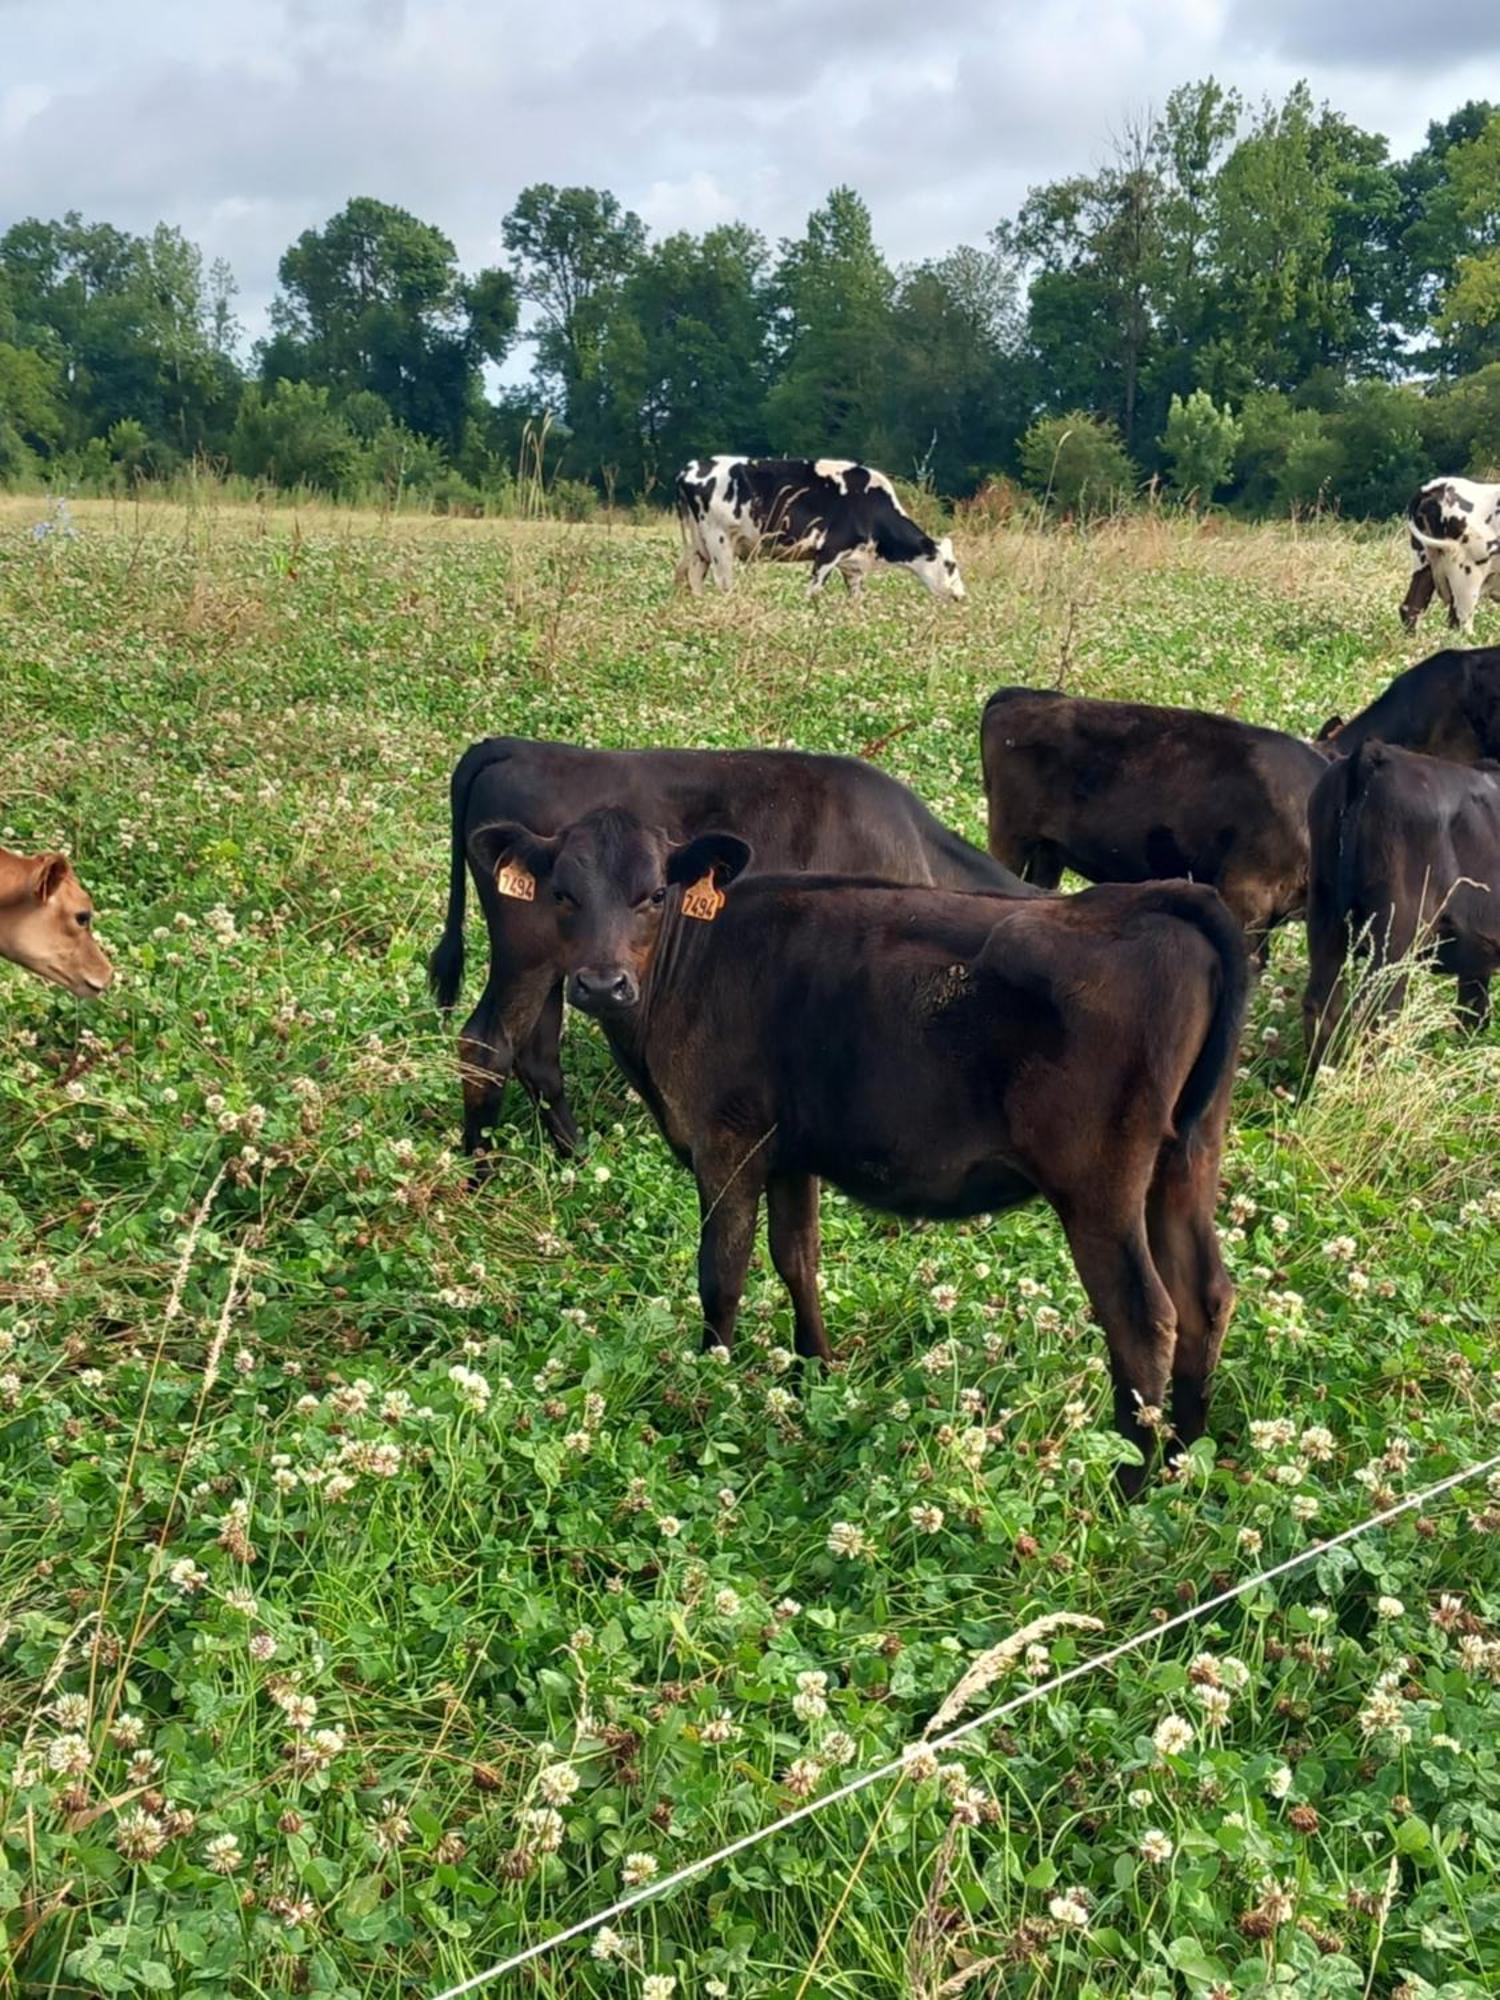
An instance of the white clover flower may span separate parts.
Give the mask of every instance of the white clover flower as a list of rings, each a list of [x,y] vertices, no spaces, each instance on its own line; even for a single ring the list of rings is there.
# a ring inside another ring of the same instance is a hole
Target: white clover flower
[[[655,1974],[646,1976],[643,1980],[641,1991],[641,2000],[671,2000],[676,1991],[677,1981],[674,1975]]]
[[[1398,1619],[1405,1615],[1405,1606],[1401,1599],[1390,1595],[1381,1595],[1376,1602],[1376,1614],[1382,1620],[1389,1621]]]
[[[51,1771],[61,1776],[78,1777],[87,1773],[92,1761],[92,1752],[86,1737],[76,1732],[57,1736],[48,1746],[47,1762]]]
[[[1193,1743],[1195,1732],[1192,1724],[1184,1718],[1173,1714],[1169,1714],[1160,1720],[1153,1734],[1153,1744],[1159,1754],[1165,1757],[1184,1754]]]
[[[824,1737],[819,1747],[820,1754],[829,1764],[844,1765],[854,1761],[858,1753],[858,1747],[854,1738],[847,1731],[833,1730]]]
[[[817,1758],[805,1756],[794,1760],[782,1777],[782,1783],[795,1797],[808,1798],[817,1788],[823,1774],[823,1766]]]
[[[1293,1773],[1288,1765],[1282,1764],[1274,1768],[1265,1778],[1265,1789],[1268,1796],[1275,1800],[1284,1800],[1291,1791],[1293,1783]]]
[[[939,1506],[929,1503],[919,1503],[912,1506],[909,1511],[909,1519],[913,1527],[924,1534],[934,1534],[940,1531],[944,1523],[945,1517],[944,1510]]]
[[[1155,1802],[1155,1794],[1148,1788],[1139,1787],[1131,1790],[1127,1795],[1127,1804],[1134,1810],[1142,1811],[1150,1808]]]
[[[937,1311],[945,1315],[952,1314],[958,1303],[959,1295],[956,1288],[949,1284],[938,1284],[931,1288],[930,1295]]]
[[[146,1725],[143,1718],[131,1712],[121,1712],[110,1726],[109,1735],[116,1746],[127,1751],[133,1751],[141,1747],[146,1735]]]
[[[701,1725],[700,1732],[701,1739],[704,1743],[717,1746],[733,1741],[739,1734],[738,1726],[727,1711],[720,1711],[717,1715],[708,1719]]]
[[[621,1874],[624,1885],[629,1888],[643,1886],[655,1878],[659,1871],[659,1860],[648,1852],[635,1851],[627,1854],[622,1864]]]
[[[913,1783],[921,1784],[937,1777],[940,1764],[935,1753],[924,1744],[915,1743],[906,1745],[902,1754],[904,1773]]]
[[[618,1932],[608,1926],[601,1926],[596,1932],[590,1947],[591,1956],[597,1961],[607,1962],[623,1954],[624,1941]]]
[[[288,1724],[295,1732],[305,1733],[311,1729],[317,1714],[317,1703],[313,1697],[305,1694],[290,1693],[280,1698],[279,1703]]]
[[[714,1600],[714,1611],[717,1616],[727,1619],[736,1618],[742,1611],[742,1601],[737,1592],[731,1588],[725,1587],[717,1591]]]
[[[482,1374],[461,1364],[453,1364],[448,1371],[448,1379],[453,1385],[460,1401],[464,1406],[478,1414],[483,1414],[489,1404],[492,1393],[490,1384]]]
[[[244,1859],[237,1837],[231,1832],[212,1837],[205,1845],[206,1866],[213,1872],[225,1875],[235,1872],[242,1864]]]
[[[838,1521],[833,1524],[827,1537],[826,1545],[829,1553],[837,1557],[857,1560],[870,1554],[870,1546],[864,1531],[854,1524]]]
[[[765,1391],[765,1409],[774,1418],[786,1418],[798,1407],[798,1399],[793,1393],[777,1385],[773,1385]]]
[[[73,1732],[86,1731],[89,1720],[89,1702],[85,1695],[76,1692],[62,1694],[52,1703],[50,1713],[61,1730]]]
[[[1260,1531],[1251,1527],[1242,1527],[1237,1533],[1237,1544],[1243,1552],[1253,1555],[1259,1553],[1263,1545],[1263,1538]]]
[[[251,1657],[258,1662],[266,1662],[273,1658],[278,1650],[278,1644],[274,1636],[266,1631],[258,1631],[251,1634],[247,1642],[247,1649]]]
[[[1166,1833],[1159,1829],[1148,1829],[1141,1837],[1138,1850],[1143,1860],[1152,1865],[1164,1865],[1171,1860],[1175,1851],[1174,1843]]]
[[[570,1765],[563,1762],[555,1762],[543,1768],[538,1778],[538,1790],[544,1800],[551,1806],[558,1807],[568,1804],[579,1790],[581,1782],[578,1772]]]
[[[678,1517],[671,1515],[664,1515],[657,1518],[656,1525],[658,1531],[665,1539],[675,1539],[681,1534],[682,1524]]]
[[[548,1855],[556,1853],[562,1845],[565,1829],[562,1815],[550,1806],[523,1809],[518,1822],[522,1838],[521,1844],[540,1854]]]
[[[1305,1458],[1314,1463],[1326,1463],[1336,1455],[1336,1441],[1332,1432],[1324,1426],[1313,1426],[1304,1430],[1300,1442],[1300,1451]]]
[[[1089,1908],[1079,1891],[1067,1891],[1050,1898],[1047,1911],[1054,1922],[1066,1928],[1086,1930],[1089,1923]]]
[[[168,1575],[170,1582],[186,1595],[192,1595],[199,1591],[209,1580],[207,1571],[203,1570],[190,1557],[183,1557],[174,1562],[169,1568]]]

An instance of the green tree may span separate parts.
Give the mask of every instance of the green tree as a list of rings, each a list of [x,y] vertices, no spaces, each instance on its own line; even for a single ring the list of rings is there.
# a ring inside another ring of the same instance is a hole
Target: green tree
[[[1173,394],[1161,443],[1173,486],[1179,494],[1204,507],[1228,480],[1242,428],[1228,407],[1219,408],[1203,389],[1193,391],[1186,399]]]
[[[464,279],[451,241],[441,231],[401,209],[364,196],[352,200],[321,229],[308,230],[284,253],[278,269],[282,290],[272,307],[273,338],[261,349],[261,379],[303,381],[328,389],[339,399],[363,390],[380,396],[394,420],[412,431],[457,447],[478,406],[481,364],[504,357],[516,324],[518,310],[513,280],[497,269]]]
[[[1460,259],[1473,250],[1470,226],[1462,212],[1463,203],[1454,184],[1454,163],[1468,143],[1478,138],[1497,111],[1489,102],[1471,100],[1444,120],[1429,123],[1425,143],[1395,170],[1401,199],[1390,246],[1390,288],[1396,316],[1410,338],[1429,333],[1442,296],[1453,284]],[[1461,349],[1456,347],[1438,352],[1439,365],[1445,373],[1460,373],[1465,364]]]
[[[809,217],[804,236],[781,244],[775,280],[777,378],[767,398],[767,425],[773,449],[783,453],[879,459],[883,454],[880,424],[891,339],[892,274],[875,243],[868,208],[851,188],[839,187]]]
[[[645,248],[645,225],[609,191],[538,183],[526,188],[502,223],[502,240],[515,263],[519,296],[536,310],[539,326],[536,342],[538,378],[571,422],[579,417],[579,396],[594,393],[610,314],[622,284]]]
[[[962,246],[943,257],[901,272],[890,325],[890,350],[880,431],[889,442],[892,469],[919,474],[949,495],[971,491],[986,473],[1013,460],[1015,439],[1030,415],[1027,400],[1029,377],[1021,362],[1022,302],[1019,270],[1014,258],[993,238],[987,247]]]
[[[1002,230],[1000,239],[1032,268],[1027,332],[1049,406],[1091,407],[1115,421],[1128,447],[1149,438],[1157,426],[1141,424],[1140,388],[1155,355],[1157,332],[1155,293],[1163,271],[1163,189],[1150,129],[1133,125],[1117,144],[1113,161],[1093,175],[1073,177],[1030,191],[1015,224]]]
[[[766,245],[756,233],[738,224],[713,229],[700,238],[679,232],[642,252],[623,283],[605,331],[598,370],[599,395],[590,420],[593,434],[618,440],[609,462],[618,464],[625,490],[644,493],[665,483],[690,456],[715,451],[758,451],[764,449],[769,326]]]
[[[1020,452],[1023,474],[1030,489],[1055,507],[1088,517],[1111,512],[1133,500],[1140,476],[1114,424],[1078,410],[1064,415],[1037,419],[1022,438]]]
[[[1448,156],[1451,205],[1465,242],[1455,261],[1451,279],[1438,301],[1434,322],[1449,355],[1469,369],[1500,357],[1500,112],[1494,113],[1474,137],[1454,147]]]
[[[1198,361],[1200,382],[1220,399],[1237,399],[1259,385],[1293,388],[1319,366],[1345,372],[1376,364],[1389,345],[1378,307],[1386,276],[1376,249],[1398,205],[1398,185],[1384,162],[1384,141],[1356,129],[1326,109],[1317,113],[1305,85],[1297,85],[1280,106],[1266,105],[1250,132],[1235,145],[1215,178],[1212,247],[1214,286]]]

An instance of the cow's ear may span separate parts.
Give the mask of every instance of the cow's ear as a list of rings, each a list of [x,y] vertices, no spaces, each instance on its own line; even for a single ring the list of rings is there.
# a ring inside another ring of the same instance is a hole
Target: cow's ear
[[[67,857],[58,852],[33,858],[31,866],[30,890],[36,901],[43,904],[50,900],[69,873],[69,863]]]
[[[503,868],[518,868],[535,880],[542,880],[550,873],[559,844],[558,838],[542,837],[518,822],[499,822],[477,828],[469,836],[467,844],[469,854],[479,875],[494,877]]]
[[[668,883],[692,885],[710,874],[721,889],[749,868],[753,852],[751,846],[738,836],[724,832],[707,832],[673,849],[668,859],[666,874]]]
[[[1317,733],[1314,742],[1325,743],[1331,741],[1344,726],[1344,721],[1341,715],[1335,714],[1327,719]]]

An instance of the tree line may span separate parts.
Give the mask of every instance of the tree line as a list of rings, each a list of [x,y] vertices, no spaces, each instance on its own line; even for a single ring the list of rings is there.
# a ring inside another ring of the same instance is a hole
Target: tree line
[[[1119,506],[1152,482],[1185,501],[1267,512],[1324,506],[1371,517],[1395,511],[1431,471],[1494,472],[1500,465],[1500,107],[1472,101],[1437,123],[1407,159],[1299,86],[1254,107],[1211,79],[1174,90],[1160,115],[1126,125],[1096,169],[1037,187],[983,242],[900,267],[885,259],[859,194],[841,187],[775,248],[742,223],[657,238],[607,190],[533,184],[502,219],[503,263],[468,275],[440,227],[363,196],[284,252],[268,335],[244,354],[232,273],[164,223],[144,237],[80,218],[16,220],[0,237],[0,482],[102,491],[203,466],[274,486],[504,509],[546,490],[562,508],[665,499],[679,464],[710,450],[861,457],[952,498],[1019,483],[1075,511]],[[532,345],[530,380],[494,393],[486,384],[519,341]]]

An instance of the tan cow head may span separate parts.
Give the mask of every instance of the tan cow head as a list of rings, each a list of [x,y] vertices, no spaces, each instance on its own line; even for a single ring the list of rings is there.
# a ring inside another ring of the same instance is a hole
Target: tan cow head
[[[94,999],[110,985],[114,970],[93,936],[93,904],[66,856],[56,853],[34,857],[0,856],[0,957],[8,958],[40,978],[84,999]]]

